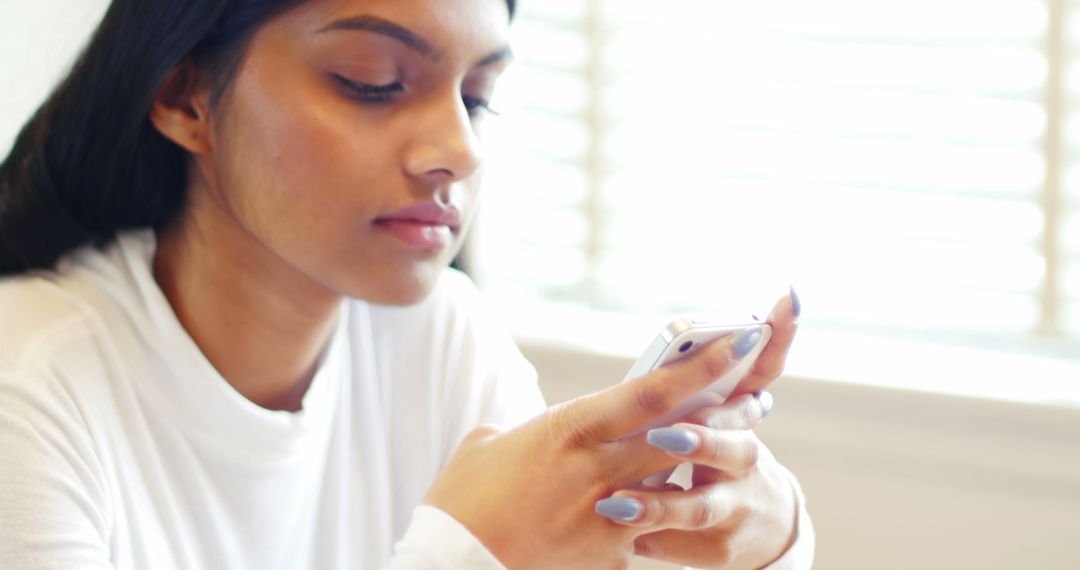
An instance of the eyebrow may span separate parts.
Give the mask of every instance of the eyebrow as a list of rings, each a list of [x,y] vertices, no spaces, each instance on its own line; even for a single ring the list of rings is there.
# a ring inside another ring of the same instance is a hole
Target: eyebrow
[[[513,52],[510,46],[507,45],[492,52],[478,61],[475,65],[475,67],[481,67],[493,64],[499,62],[513,59]]]
[[[414,32],[400,25],[385,19],[369,15],[363,15],[336,20],[318,30],[316,34],[333,31],[367,31],[388,37],[398,41],[414,51],[433,60],[438,60],[442,54],[428,41]],[[481,58],[474,66],[481,67],[512,58],[512,50],[508,45],[500,48]]]
[[[319,29],[316,33],[346,30],[371,32],[392,38],[402,43],[414,51],[433,59],[437,59],[438,55],[433,45],[417,34],[391,21],[373,16],[366,15],[337,20]]]

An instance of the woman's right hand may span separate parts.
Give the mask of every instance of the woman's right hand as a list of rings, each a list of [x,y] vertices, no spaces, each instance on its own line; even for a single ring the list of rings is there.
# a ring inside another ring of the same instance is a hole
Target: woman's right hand
[[[504,565],[515,570],[527,568],[623,568],[634,553],[633,539],[643,531],[613,522],[593,511],[596,501],[609,497],[616,490],[630,488],[648,476],[677,465],[681,460],[646,443],[645,434],[619,439],[669,411],[725,373],[737,363],[730,336],[713,343],[693,356],[636,379],[551,408],[527,423],[507,431],[489,425],[478,428],[466,437],[424,498],[425,503],[443,510],[467,527]]]

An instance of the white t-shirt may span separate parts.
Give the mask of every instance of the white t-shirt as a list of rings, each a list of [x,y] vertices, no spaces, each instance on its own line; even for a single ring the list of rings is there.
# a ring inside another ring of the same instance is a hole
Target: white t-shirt
[[[455,447],[470,430],[481,423],[517,424],[544,408],[533,368],[485,311],[471,282],[458,272],[446,271],[428,298],[410,307],[383,307],[356,301],[343,302],[337,329],[297,413],[263,409],[244,398],[214,369],[179,323],[151,274],[154,234],[147,230],[123,234],[103,251],[87,247],[67,256],[54,271],[0,279],[0,567],[11,569],[328,569],[503,568],[463,526],[441,511],[418,504]]]

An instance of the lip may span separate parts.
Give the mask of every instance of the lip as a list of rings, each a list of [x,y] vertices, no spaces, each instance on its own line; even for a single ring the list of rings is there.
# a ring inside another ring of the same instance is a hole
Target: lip
[[[374,222],[375,227],[384,231],[410,247],[425,250],[440,250],[450,245],[454,236],[461,224],[461,213],[454,205],[443,206],[433,201],[427,201],[416,204],[377,218]]]
[[[461,223],[461,214],[458,208],[453,205],[443,206],[433,201],[425,201],[377,218],[374,223],[397,222],[410,222],[422,224],[446,226],[456,232]]]

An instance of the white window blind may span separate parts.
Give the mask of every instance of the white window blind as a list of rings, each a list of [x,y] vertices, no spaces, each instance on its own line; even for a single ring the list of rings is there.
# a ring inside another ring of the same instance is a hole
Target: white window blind
[[[548,0],[524,2],[514,35],[518,62],[501,85],[496,101],[504,115],[489,123],[490,155],[486,201],[474,242],[472,266],[482,287],[508,303],[570,303],[623,312],[675,312],[734,305],[759,307],[788,283],[795,284],[807,306],[804,326],[874,335],[912,336],[950,342],[1050,347],[1067,357],[1080,334],[1080,114],[1080,0],[909,0],[734,1]]]

